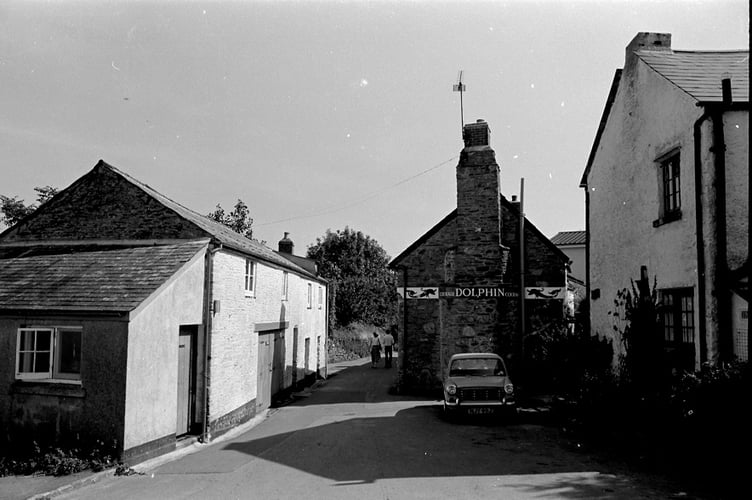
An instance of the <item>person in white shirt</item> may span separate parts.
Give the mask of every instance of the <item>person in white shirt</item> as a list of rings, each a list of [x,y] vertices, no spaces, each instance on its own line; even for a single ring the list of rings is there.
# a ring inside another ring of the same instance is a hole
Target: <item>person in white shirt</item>
[[[382,343],[384,347],[385,361],[385,368],[391,368],[393,355],[393,351],[394,339],[391,333],[387,332],[383,338]]]

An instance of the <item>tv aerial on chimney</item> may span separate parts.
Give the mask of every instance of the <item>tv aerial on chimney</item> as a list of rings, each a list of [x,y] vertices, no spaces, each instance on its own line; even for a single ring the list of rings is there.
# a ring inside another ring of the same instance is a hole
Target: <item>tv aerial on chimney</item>
[[[466,89],[466,87],[462,80],[463,76],[463,70],[459,70],[458,74],[457,83],[453,85],[453,91],[461,93],[460,94],[461,118],[461,133],[464,128],[464,120],[463,97],[463,93]]]

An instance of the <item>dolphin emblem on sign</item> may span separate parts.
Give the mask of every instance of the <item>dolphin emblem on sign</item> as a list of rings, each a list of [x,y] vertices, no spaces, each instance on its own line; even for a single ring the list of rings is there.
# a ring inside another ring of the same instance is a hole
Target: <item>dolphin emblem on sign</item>
[[[561,288],[551,290],[549,293],[545,293],[542,288],[533,288],[527,290],[527,295],[530,296],[547,299],[559,297],[558,296],[561,290]]]

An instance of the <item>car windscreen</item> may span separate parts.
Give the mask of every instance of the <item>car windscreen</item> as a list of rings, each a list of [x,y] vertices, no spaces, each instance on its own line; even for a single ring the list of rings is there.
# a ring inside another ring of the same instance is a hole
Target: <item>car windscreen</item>
[[[465,358],[452,361],[449,372],[449,376],[505,376],[503,363],[498,358]]]

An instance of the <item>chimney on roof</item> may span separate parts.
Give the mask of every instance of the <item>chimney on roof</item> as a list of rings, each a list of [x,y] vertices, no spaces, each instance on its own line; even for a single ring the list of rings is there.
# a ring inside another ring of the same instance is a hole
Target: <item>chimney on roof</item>
[[[671,39],[672,35],[668,33],[639,32],[626,47],[625,67],[633,57],[633,53],[637,51],[671,51]]]
[[[468,124],[463,127],[463,139],[466,147],[481,146],[490,146],[490,129],[487,123],[482,119],[478,119],[476,123]]]
[[[289,232],[284,232],[284,237],[278,243],[278,250],[280,253],[293,254],[294,243],[289,237]]]

